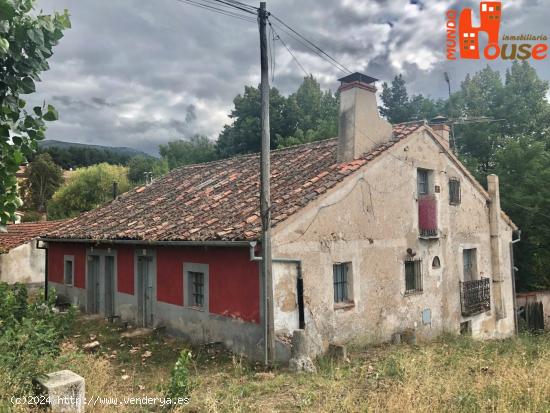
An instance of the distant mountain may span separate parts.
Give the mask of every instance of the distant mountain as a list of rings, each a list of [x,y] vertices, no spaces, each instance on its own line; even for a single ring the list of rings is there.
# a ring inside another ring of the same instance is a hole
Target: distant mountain
[[[79,143],[67,142],[55,140],[45,140],[39,142],[39,147],[43,149],[50,148],[57,148],[61,149],[78,148],[85,149],[85,148],[109,151],[114,153],[120,156],[128,157],[130,158],[139,155],[149,158],[153,156],[144,152],[128,147],[114,147],[98,145],[87,144]]]

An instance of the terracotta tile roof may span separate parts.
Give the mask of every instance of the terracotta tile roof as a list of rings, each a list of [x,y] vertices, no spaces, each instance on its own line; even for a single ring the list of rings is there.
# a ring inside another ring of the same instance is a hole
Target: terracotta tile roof
[[[259,154],[251,154],[208,163],[186,166],[175,170],[151,184],[131,190],[110,203],[84,214],[47,234],[47,238],[112,240],[184,241],[241,240],[259,240],[261,229],[259,210]],[[271,188],[272,200],[272,221],[275,226],[324,193],[346,177],[419,128],[424,123],[394,125],[394,139],[356,160],[340,164],[336,161],[337,139],[331,139],[274,151],[271,158],[272,174]]]
[[[9,252],[10,250],[26,243],[52,230],[66,221],[39,221],[41,222],[36,222],[7,225],[7,232],[0,232],[0,254]]]

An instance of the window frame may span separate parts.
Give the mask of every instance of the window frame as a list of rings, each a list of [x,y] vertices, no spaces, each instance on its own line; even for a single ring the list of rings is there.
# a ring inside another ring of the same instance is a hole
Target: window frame
[[[418,196],[429,195],[430,193],[430,170],[423,168],[417,168],[417,194]],[[424,176],[425,178],[424,182],[422,184],[425,188],[425,192],[421,191],[421,176]]]
[[[64,255],[63,264],[63,284],[67,286],[74,286],[75,266],[75,259],[74,255]],[[71,283],[67,282],[67,268],[66,266],[67,262],[71,262]]]
[[[183,273],[184,307],[201,311],[209,312],[209,268],[208,264],[194,263],[183,263]],[[202,273],[202,305],[198,305],[195,299],[196,294],[194,287],[194,275],[197,275]]]
[[[450,178],[448,182],[449,188],[449,204],[452,205],[459,205],[461,202],[461,182],[459,179],[455,178]],[[453,192],[453,185],[456,185],[456,191]]]
[[[462,253],[462,270],[463,268],[462,275],[464,282],[469,281],[473,281],[478,280],[477,261],[477,248],[473,247],[468,248],[463,248]],[[469,259],[470,263],[469,270],[470,276],[468,277],[465,275],[467,274],[466,269],[466,258],[467,254],[470,258]]]
[[[333,289],[333,301],[336,306],[340,305],[351,304],[353,303],[352,296],[351,282],[352,280],[351,272],[352,266],[351,262],[337,262],[333,264],[332,269],[333,269],[332,273],[333,275],[332,279]],[[337,271],[340,267],[346,270],[341,274],[340,280],[337,280]]]
[[[404,262],[405,295],[418,294],[423,293],[423,284],[422,263],[422,259],[411,259]],[[410,285],[410,280],[408,279],[410,276],[410,269],[412,265],[413,275],[412,273],[413,278],[414,288],[408,288]]]

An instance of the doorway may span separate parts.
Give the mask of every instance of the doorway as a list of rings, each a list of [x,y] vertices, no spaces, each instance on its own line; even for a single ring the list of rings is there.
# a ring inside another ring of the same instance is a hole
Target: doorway
[[[153,280],[154,276],[153,271],[153,257],[141,255],[137,257],[137,274],[138,296],[138,323],[144,327],[151,327],[153,324],[153,318],[152,301],[154,292],[153,289]]]
[[[94,314],[99,313],[100,307],[100,256],[96,255],[88,255],[88,265],[87,300],[88,304],[87,308],[88,312]]]

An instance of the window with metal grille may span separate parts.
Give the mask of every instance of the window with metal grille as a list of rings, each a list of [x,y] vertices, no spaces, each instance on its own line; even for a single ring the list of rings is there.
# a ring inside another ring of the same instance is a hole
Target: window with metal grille
[[[333,273],[334,295],[334,299],[335,303],[349,302],[348,285],[348,279],[349,269],[350,263],[340,263],[333,265]]]
[[[460,181],[456,179],[450,179],[449,182],[449,203],[452,205],[456,205],[460,204],[461,200],[461,192]]]
[[[190,305],[196,307],[204,307],[204,273],[200,272],[189,271],[188,274],[190,293]]]
[[[476,271],[477,273],[476,264],[476,249],[475,248],[471,249],[463,249],[463,281],[471,281],[476,279]]]
[[[425,195],[429,193],[429,171],[424,169],[418,169],[417,172],[417,187],[418,195]]]
[[[64,284],[72,286],[74,283],[74,258],[72,257],[65,257],[64,260]]]
[[[422,281],[421,264],[421,260],[415,260],[411,261],[405,261],[405,282],[406,286],[405,290],[405,294],[417,292],[422,292]]]

